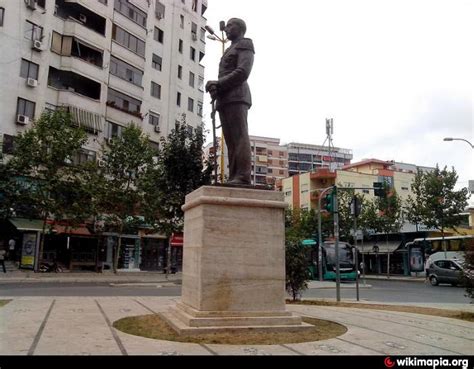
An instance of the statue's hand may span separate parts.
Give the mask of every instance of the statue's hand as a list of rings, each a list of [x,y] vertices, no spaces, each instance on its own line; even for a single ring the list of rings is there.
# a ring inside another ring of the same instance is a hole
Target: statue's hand
[[[208,81],[205,88],[206,90],[206,92],[208,92],[212,93],[212,90],[217,90],[217,87],[218,81]]]

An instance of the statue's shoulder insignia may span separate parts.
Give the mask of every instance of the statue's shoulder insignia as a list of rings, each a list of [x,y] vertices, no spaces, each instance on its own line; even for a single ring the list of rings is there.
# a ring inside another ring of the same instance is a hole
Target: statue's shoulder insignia
[[[253,42],[251,39],[247,38],[244,38],[240,40],[235,47],[238,49],[251,50],[254,54],[255,52]]]

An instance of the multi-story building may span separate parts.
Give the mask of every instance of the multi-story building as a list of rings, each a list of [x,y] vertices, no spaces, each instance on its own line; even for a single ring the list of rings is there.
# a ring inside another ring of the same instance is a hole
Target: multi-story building
[[[350,164],[353,157],[352,150],[335,147],[330,148],[325,146],[300,143],[287,143],[288,157],[288,171],[290,176],[307,172],[320,168],[326,167],[335,169],[339,169],[346,165]]]
[[[249,136],[251,148],[252,171],[251,176],[252,184],[264,184],[274,186],[279,183],[286,177],[311,171],[315,169],[324,167],[339,168],[350,163],[352,156],[351,149],[333,148],[317,145],[299,143],[279,144],[281,139],[257,136]],[[228,165],[227,150],[225,146],[224,151],[224,177],[228,175]],[[213,144],[211,143],[205,147],[206,157],[213,151]],[[220,173],[221,161],[221,150],[217,151],[217,163],[219,167],[218,173]]]
[[[207,0],[78,0],[36,0],[14,1],[0,0],[1,83],[0,100],[0,131],[3,143],[2,151],[10,154],[14,135],[29,128],[45,109],[66,108],[71,112],[76,123],[85,127],[89,134],[89,139],[79,160],[94,160],[102,141],[120,134],[123,127],[132,122],[140,126],[150,137],[151,144],[158,143],[159,137],[168,135],[185,112],[188,126],[198,127],[202,122],[204,67],[200,64],[205,52],[205,32]]]
[[[201,61],[205,53],[205,32],[207,0],[0,0],[0,86],[0,158],[13,153],[14,136],[28,129],[44,110],[67,109],[76,123],[87,130],[89,139],[75,161],[98,160],[97,154],[103,142],[121,134],[123,128],[132,122],[150,136],[150,145],[158,145],[160,136],[167,136],[185,113],[188,126],[194,128],[202,125],[204,68]],[[121,261],[122,268],[159,270],[164,267],[164,249],[168,244],[162,235],[148,235],[142,239],[135,234],[123,238]],[[74,254],[90,251],[90,263],[95,264],[99,254],[97,243],[71,235],[70,266],[74,261]],[[112,246],[118,235],[104,235],[104,265],[110,265],[112,258]],[[173,260],[179,260],[182,251],[180,247],[173,247]],[[82,264],[87,262],[80,258]]]
[[[384,161],[376,159],[369,159],[347,165],[339,169],[332,171],[327,168],[318,168],[315,170],[283,179],[281,183],[281,189],[284,193],[286,202],[293,208],[313,209],[317,209],[320,190],[337,184],[346,187],[357,187],[356,193],[362,193],[368,198],[373,198],[374,195],[372,190],[374,182],[385,182],[394,188],[404,202],[411,193],[411,184],[418,170],[425,171],[429,171],[435,169],[428,167],[422,167],[411,164],[397,163],[393,161]]]
[[[328,168],[322,168],[283,179],[279,187],[284,194],[284,200],[293,209],[317,210],[321,190],[336,185],[343,187],[356,188],[355,193],[362,193],[367,199],[374,199],[373,187],[375,182],[384,182],[394,189],[404,202],[411,193],[411,185],[418,170],[429,171],[435,168],[421,167],[414,165],[374,159],[369,159],[342,167],[333,171]],[[401,248],[402,243],[414,238],[426,236],[426,233],[418,233],[430,231],[426,226],[420,225],[415,225],[405,221],[400,231],[394,234],[382,236],[375,234],[373,238],[365,241],[365,245],[360,250],[365,256],[366,271],[377,273],[386,272],[389,264],[391,272],[402,273],[408,273],[408,254],[406,249]]]
[[[288,176],[288,156],[286,146],[280,144],[280,139],[258,136],[249,135],[251,150],[251,184],[267,185],[273,187],[277,180],[281,180]],[[223,157],[220,147],[220,138],[217,138],[219,147],[217,154],[218,178],[220,178],[222,164],[224,165],[224,178],[227,178],[229,173],[228,160],[228,154],[227,147],[224,145],[224,153]],[[213,143],[211,142],[204,148],[205,156],[208,160],[212,155],[214,151]],[[224,159],[222,163],[222,158]]]

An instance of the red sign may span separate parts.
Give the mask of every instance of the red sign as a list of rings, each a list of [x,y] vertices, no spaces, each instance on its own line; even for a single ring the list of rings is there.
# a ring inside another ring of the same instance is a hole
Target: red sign
[[[184,242],[184,235],[181,233],[177,233],[179,234],[173,234],[171,237],[170,241],[170,245],[174,247],[182,247]]]

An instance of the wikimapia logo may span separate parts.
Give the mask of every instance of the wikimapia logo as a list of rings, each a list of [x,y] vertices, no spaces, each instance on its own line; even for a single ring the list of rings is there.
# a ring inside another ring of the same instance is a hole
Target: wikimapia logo
[[[425,358],[421,359],[416,357],[406,357],[403,359],[397,359],[393,360],[389,357],[384,358],[384,364],[386,368],[392,368],[396,365],[398,367],[426,367],[435,369],[439,367],[459,367],[463,369],[468,369],[469,365],[469,359],[444,359],[441,357],[435,359],[431,358]]]

